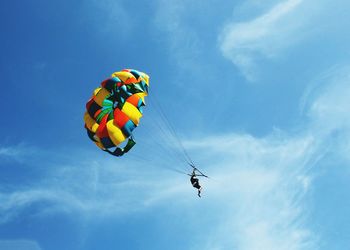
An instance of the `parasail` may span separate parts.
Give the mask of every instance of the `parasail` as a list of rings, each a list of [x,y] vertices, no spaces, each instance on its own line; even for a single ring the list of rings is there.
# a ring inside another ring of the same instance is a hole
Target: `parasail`
[[[143,111],[142,109],[145,104],[145,98],[148,94],[149,80],[149,76],[142,72],[132,69],[125,69],[118,72],[114,72],[111,77],[103,81],[100,87],[95,89],[92,96],[86,105],[86,111],[84,116],[85,128],[90,139],[101,149],[115,156],[121,156],[132,148],[136,143],[132,136],[132,132],[139,124]]]

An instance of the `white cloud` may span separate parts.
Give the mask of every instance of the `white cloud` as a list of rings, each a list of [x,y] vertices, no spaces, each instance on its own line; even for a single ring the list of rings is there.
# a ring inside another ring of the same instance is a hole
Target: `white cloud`
[[[203,138],[185,144],[203,164],[202,168],[212,179],[201,179],[204,188],[202,200],[198,203],[194,190],[190,191],[190,185],[185,185],[184,176],[169,177],[169,173],[150,171],[129,160],[119,159],[117,168],[113,158],[105,158],[92,157],[89,152],[74,153],[68,164],[58,164],[48,172],[43,180],[38,180],[31,186],[15,187],[9,192],[0,194],[0,212],[3,223],[12,220],[29,206],[40,205],[40,216],[57,213],[72,213],[86,216],[93,215],[96,220],[101,216],[119,216],[126,213],[133,213],[150,208],[154,209],[171,204],[168,209],[182,209],[183,216],[193,223],[186,225],[196,231],[196,235],[203,234],[206,240],[198,243],[191,249],[227,249],[250,250],[266,249],[291,250],[317,249],[316,235],[309,229],[308,210],[303,199],[312,185],[312,176],[309,171],[323,158],[328,146],[334,130],[349,135],[349,121],[346,117],[350,110],[350,105],[345,101],[350,99],[349,84],[349,68],[332,70],[324,79],[324,86],[316,94],[306,96],[305,104],[310,121],[303,123],[302,131],[291,134],[276,130],[268,136],[257,138],[247,134],[233,134]],[[191,214],[194,208],[199,209],[202,214],[210,213],[210,220],[196,220],[196,215]],[[41,160],[48,157],[44,151],[39,155]],[[4,148],[1,153],[7,156],[9,151]],[[201,232],[201,227],[211,231]],[[347,151],[337,153],[347,155]]]
[[[4,144],[0,145],[0,159],[5,160],[13,160],[19,162],[29,161],[32,157],[32,156],[37,154],[40,150],[39,149],[25,143],[19,143],[19,144],[8,146]]]
[[[228,249],[251,250],[260,249],[285,250],[318,249],[318,239],[323,236],[311,230],[312,223],[308,217],[310,211],[304,199],[313,183],[313,173],[317,175],[317,167],[323,159],[331,154],[343,159],[348,166],[349,160],[348,153],[350,137],[350,121],[348,117],[350,106],[348,102],[350,98],[350,67],[335,67],[316,81],[323,87],[315,88],[310,91],[303,101],[309,120],[304,120],[299,131],[289,135],[280,131],[276,131],[265,137],[259,138],[244,134],[235,134],[219,136],[214,136],[196,141],[188,142],[186,145],[196,151],[205,151],[201,162],[205,162],[211,159],[216,159],[208,164],[208,171],[214,170],[213,181],[205,183],[206,191],[210,203],[220,205],[211,210],[220,215],[214,230],[211,231],[207,241],[197,249]]]
[[[303,0],[289,0],[277,4],[271,9],[260,16],[245,22],[238,22],[234,21],[226,25],[223,29],[219,37],[219,46],[224,56],[229,59],[240,69],[247,79],[253,81],[256,77],[255,73],[257,70],[257,61],[260,58],[276,56],[282,50],[288,47],[299,39],[301,35],[300,31],[296,36],[302,24],[302,20],[306,17],[297,11],[299,6],[303,4]]]
[[[321,89],[315,89],[316,93],[313,93],[315,99],[313,101],[310,105],[308,114],[316,127],[318,127],[326,132],[336,129],[343,128],[350,129],[350,119],[349,115],[350,109],[350,67],[335,67],[322,77],[319,81],[328,83],[319,88]]]
[[[140,209],[144,209],[151,205],[164,199],[170,199],[170,193],[178,192],[173,189],[175,180],[169,180],[147,173],[147,169],[135,167],[140,164],[132,160],[126,160],[120,159],[116,168],[114,158],[102,157],[99,159],[91,155],[86,158],[86,152],[83,152],[84,156],[79,157],[79,152],[75,152],[68,160],[56,151],[55,161],[49,161],[53,159],[51,153],[44,150],[33,155],[34,159],[33,162],[46,161],[51,167],[41,174],[45,176],[41,179],[33,179],[32,183],[26,181],[25,184],[19,183],[16,186],[14,182],[6,190],[0,192],[0,223],[6,223],[14,219],[27,209],[33,207],[35,208],[32,213],[33,216],[44,216],[59,213],[75,214],[85,216],[119,216],[126,213],[131,213]],[[23,156],[16,154],[15,160],[23,158]],[[157,174],[164,174],[163,170]],[[66,161],[70,164],[61,163]],[[3,150],[6,154],[8,150]],[[11,152],[16,151],[12,149]]]
[[[29,240],[25,240],[21,239],[22,240],[0,240],[0,249],[3,250],[41,250],[40,246],[39,245],[36,241]]]
[[[28,187],[28,190],[17,190],[10,193],[0,193],[0,198],[1,202],[0,207],[0,212],[1,216],[0,223],[5,223],[15,218],[23,211],[28,208],[34,205],[40,205],[40,215],[53,211],[58,212],[71,212],[73,209],[77,211],[84,211],[87,205],[83,200],[80,200],[72,194],[68,192],[62,191],[58,189],[50,189],[47,187],[36,188],[34,187]]]
[[[309,223],[307,219],[308,210],[303,201],[303,197],[308,191],[312,183],[314,168],[329,154],[335,154],[337,158],[341,158],[348,164],[350,160],[348,156],[348,141],[350,141],[350,121],[348,117],[350,110],[349,102],[350,98],[350,67],[336,67],[322,76],[322,87],[314,89],[314,93],[308,95],[310,99],[306,107],[310,120],[304,121],[303,128],[299,135],[287,136],[279,135],[275,137],[271,135],[261,139],[257,139],[250,136],[232,136],[227,139],[221,138],[211,138],[207,141],[203,141],[193,145],[200,147],[206,145],[221,145],[212,150],[216,153],[225,152],[230,153],[230,149],[238,149],[238,153],[234,153],[231,161],[227,158],[225,163],[236,171],[223,173],[226,184],[242,187],[240,196],[237,188],[226,187],[225,196],[236,194],[238,199],[232,200],[234,216],[227,215],[226,220],[218,234],[219,239],[229,237],[226,232],[232,232],[235,237],[230,246],[236,245],[238,249],[317,249],[317,235],[308,228]],[[224,171],[229,168],[223,166],[220,170]],[[248,173],[234,176],[243,171]],[[244,149],[249,152],[244,154]],[[214,193],[220,191],[214,189]],[[223,159],[221,154],[219,159]]]
[[[308,190],[310,184],[307,170],[310,164],[314,164],[313,160],[317,145],[311,136],[291,137],[273,134],[268,137],[260,139],[245,135],[230,135],[214,138],[207,138],[189,145],[199,150],[206,145],[206,152],[211,152],[210,157],[216,159],[216,163],[211,163],[210,170],[216,169],[212,182],[208,181],[204,186],[207,187],[206,195],[212,204],[221,204],[213,212],[221,215],[217,222],[216,229],[208,236],[204,246],[199,246],[198,249],[233,249],[248,250],[269,249],[274,250],[293,249],[308,249],[316,243],[303,215],[305,212],[302,201],[303,196]]]
[[[81,15],[82,21],[86,23],[86,28],[90,30],[90,29],[99,34],[107,35],[111,38],[125,39],[131,35],[134,30],[135,24],[134,19],[132,16],[137,14],[126,8],[128,5],[123,2],[125,1],[113,0],[90,0],[88,1],[84,1],[81,7]],[[105,36],[102,37],[105,39]]]
[[[313,88],[309,89],[304,97],[302,105],[306,115],[310,120],[309,128],[312,133],[319,138],[322,138],[323,147],[328,149],[334,155],[338,161],[345,161],[344,165],[349,165],[350,135],[350,119],[348,114],[350,113],[350,66],[335,66],[315,81],[316,83]]]
[[[168,45],[169,51],[169,57],[172,58],[181,69],[188,69],[189,71],[197,67],[196,59],[200,52],[201,43],[196,31],[192,26],[187,24],[184,17],[191,10],[195,12],[196,3],[186,0],[177,1],[179,0],[160,0],[158,2],[157,11],[154,18],[155,25],[160,31],[165,33],[165,40]]]
[[[24,148],[24,146],[20,145],[13,147],[1,147],[0,150],[0,156],[5,157],[15,157],[21,155],[23,155],[25,153]]]

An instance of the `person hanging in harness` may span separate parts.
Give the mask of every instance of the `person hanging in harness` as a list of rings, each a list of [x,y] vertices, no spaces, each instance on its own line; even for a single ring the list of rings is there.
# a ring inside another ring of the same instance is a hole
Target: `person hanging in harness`
[[[190,181],[193,187],[197,189],[198,189],[198,196],[201,197],[201,194],[202,188],[199,183],[199,179],[197,178],[196,177],[196,172],[195,174],[196,169],[194,168],[192,173],[191,176]]]

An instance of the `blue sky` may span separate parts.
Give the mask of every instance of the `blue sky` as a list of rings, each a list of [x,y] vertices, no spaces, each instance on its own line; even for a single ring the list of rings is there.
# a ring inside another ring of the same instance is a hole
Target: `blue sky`
[[[338,0],[230,1],[164,0],[142,1],[102,0],[68,1],[1,1],[0,14],[1,43],[0,71],[2,77],[0,99],[2,110],[0,150],[0,250],[154,249],[265,250],[347,250],[350,244],[350,203],[349,199],[350,161],[350,59],[349,2]],[[149,103],[139,126],[135,131],[137,146],[124,158],[114,158],[98,149],[86,136],[83,120],[86,102],[99,83],[113,72],[125,68],[135,68],[150,75]],[[201,179],[204,189],[200,200],[186,176],[172,170],[189,171],[185,163],[178,158],[179,150],[176,146],[176,138],[160,132],[156,125],[166,127],[154,103],[160,104],[191,157],[212,179]]]

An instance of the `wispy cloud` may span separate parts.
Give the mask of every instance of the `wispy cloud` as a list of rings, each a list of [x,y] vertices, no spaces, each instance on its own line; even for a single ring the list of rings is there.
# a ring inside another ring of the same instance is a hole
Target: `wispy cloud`
[[[265,13],[260,16],[245,22],[238,22],[234,21],[226,25],[223,29],[219,37],[219,45],[223,55],[230,60],[240,69],[247,79],[252,81],[256,78],[257,62],[260,58],[272,57],[276,55],[283,49],[288,47],[300,38],[300,32],[297,36],[296,33],[300,27],[301,22],[304,17],[297,12],[299,6],[303,4],[303,0],[288,0],[277,4]]]
[[[191,10],[188,9],[194,9],[190,2],[186,0],[176,1],[173,0],[169,1],[160,0],[158,2],[157,11],[154,19],[154,23],[157,29],[158,29],[165,34],[164,39],[168,45],[169,55],[181,69],[190,69],[196,68],[196,59],[199,53],[201,43],[196,30],[184,20],[184,16]]]
[[[302,104],[307,107],[308,107],[305,112],[310,120],[310,130],[318,137],[323,138],[324,146],[329,148],[338,160],[342,160],[345,161],[345,165],[349,165],[350,158],[348,153],[350,148],[350,119],[348,114],[350,113],[350,105],[348,100],[350,100],[350,87],[349,83],[350,79],[350,66],[345,66],[341,65],[333,67],[319,78],[317,80],[322,85],[320,86],[316,85],[306,94],[305,99],[311,99],[311,102],[306,101]]]
[[[25,143],[20,143],[18,144],[9,146],[5,144],[0,145],[0,159],[7,160],[13,160],[18,162],[22,162],[26,160],[28,160],[34,155],[35,155],[38,150],[38,149],[32,146]]]
[[[350,105],[349,101],[350,95],[350,89],[349,85],[350,79],[350,67],[338,66],[334,67],[317,80],[320,82],[327,82],[327,84],[322,85],[318,88],[314,88],[313,95],[315,99],[310,105],[308,113],[309,117],[314,121],[314,126],[320,126],[318,127],[328,133],[331,130],[343,128],[350,129],[350,116],[349,118]]]
[[[41,212],[32,216],[43,216],[58,213],[69,213],[85,216],[93,215],[95,219],[99,216],[119,216],[126,213],[135,213],[141,210],[156,209],[176,199],[176,203],[172,203],[172,208],[182,208],[184,215],[192,222],[185,225],[197,231],[196,236],[201,234],[201,227],[208,228],[204,223],[210,223],[210,232],[202,232],[206,240],[196,244],[192,249],[229,249],[250,250],[267,249],[290,250],[317,249],[317,234],[309,228],[308,209],[304,199],[312,185],[312,171],[329,150],[329,143],[339,144],[344,141],[332,136],[334,132],[349,135],[349,122],[347,115],[350,111],[347,101],[350,97],[348,82],[350,77],[348,67],[339,67],[325,74],[322,88],[315,89],[316,93],[305,95],[304,105],[308,119],[302,122],[302,128],[296,132],[274,130],[270,135],[260,138],[247,134],[214,135],[185,143],[203,164],[202,169],[212,177],[208,180],[201,180],[204,187],[203,198],[198,208],[204,214],[211,213],[209,222],[204,219],[199,221],[191,212],[197,205],[197,199],[193,199],[194,193],[188,191],[190,187],[183,184],[183,176],[168,178],[168,173],[153,172],[141,167],[137,167],[137,162],[121,159],[116,167],[115,159],[99,158],[88,152],[74,152],[74,157],[63,160],[48,171],[42,180],[33,180],[32,185],[16,186],[0,194],[0,211],[2,223],[12,221],[29,207],[38,206]],[[43,151],[38,156],[38,161],[51,156]],[[9,147],[3,147],[1,155],[11,155]],[[345,160],[348,152],[340,151]]]
[[[10,157],[17,156],[19,152],[17,148],[9,147],[4,147],[0,148],[0,155],[4,157],[5,156],[6,158],[6,156]]]
[[[350,97],[349,86],[350,72],[349,67],[342,66],[333,68],[317,80],[321,87],[308,92],[305,108],[309,119],[305,119],[300,130],[291,134],[278,130],[263,138],[255,138],[249,135],[235,134],[205,138],[197,142],[190,142],[186,145],[200,150],[204,148],[207,154],[205,159],[216,159],[217,163],[211,163],[209,169],[216,169],[216,173],[221,172],[220,176],[214,176],[220,182],[213,182],[210,186],[208,191],[210,196],[216,197],[216,204],[225,200],[225,209],[217,209],[223,218],[217,225],[217,230],[209,237],[204,249],[225,249],[235,247],[240,250],[269,249],[318,249],[318,239],[323,236],[311,230],[308,215],[309,209],[303,199],[308,193],[315,173],[320,162],[330,155],[336,155],[348,164],[350,160],[348,156],[349,127],[350,123],[347,115],[350,111],[350,106],[347,101]]]
[[[41,250],[40,246],[39,245],[36,241],[28,240],[0,240],[0,249],[3,250]]]
[[[274,133],[268,137],[259,139],[248,135],[231,134],[220,137],[205,138],[198,142],[192,142],[187,145],[200,150],[203,146],[211,159],[215,159],[216,163],[211,163],[208,170],[215,170],[212,177],[214,182],[205,184],[209,187],[206,191],[211,203],[221,205],[213,210],[221,216],[217,221],[216,229],[207,237],[208,241],[197,249],[230,249],[234,248],[243,250],[272,249],[307,249],[316,244],[312,233],[308,227],[302,200],[304,196],[308,191],[310,179],[307,170],[314,162],[314,156],[317,146],[313,137],[305,136],[290,137],[279,133]]]
[[[78,214],[87,217],[91,215],[108,216],[118,216],[122,214],[134,212],[140,209],[144,209],[158,201],[171,198],[167,193],[173,193],[173,180],[162,179],[158,180],[159,176],[148,176],[147,170],[134,168],[139,163],[132,160],[118,161],[118,166],[115,166],[115,159],[106,157],[96,158],[92,155],[86,158],[86,152],[83,152],[84,156],[79,156],[80,152],[75,152],[73,157],[67,157],[57,152],[53,160],[52,153],[46,150],[36,150],[36,154],[31,154],[31,162],[24,161],[34,167],[38,162],[47,161],[50,167],[46,164],[47,170],[42,172],[43,178],[17,184],[13,183],[5,188],[0,186],[0,223],[6,223],[14,219],[28,208],[35,208],[32,216],[43,216],[58,213]],[[22,151],[21,147],[3,147],[3,154],[12,156],[8,160],[23,161],[27,156]],[[154,196],[159,197],[153,200]]]
[[[194,249],[221,249],[236,246],[240,249],[277,249],[277,245],[283,247],[278,249],[302,249],[303,244],[312,244],[312,237],[301,215],[304,211],[301,199],[308,190],[310,178],[304,168],[313,162],[316,144],[312,136],[289,137],[280,133],[274,133],[268,137],[259,139],[252,136],[235,134],[219,137],[215,136],[188,143],[187,146],[192,150],[206,153],[200,156],[212,159],[205,168],[211,175],[212,180],[203,180],[204,192],[202,208],[208,209],[215,219],[214,228],[207,240]],[[35,180],[35,184],[23,188],[17,187],[10,192],[0,194],[1,203],[0,210],[3,223],[14,219],[28,208],[38,207],[38,213],[31,216],[44,216],[59,213],[65,213],[86,216],[92,215],[96,219],[107,216],[118,216],[160,206],[176,198],[176,206],[189,211],[196,201],[194,191],[189,193],[190,185],[178,185],[183,182],[183,176],[168,179],[159,172],[155,175],[136,167],[131,168],[121,163],[116,167],[114,162],[84,157],[82,161],[71,160],[69,165],[58,165],[41,180]],[[201,230],[194,225],[190,225],[196,230]],[[250,241],[254,235],[257,241]]]
[[[136,14],[127,8],[123,1],[104,0],[98,1],[94,0],[90,0],[84,2],[81,7],[81,15],[82,21],[86,23],[88,27],[88,29],[92,29],[94,32],[98,32],[100,34],[108,35],[111,37],[116,37],[119,39],[125,39],[131,35],[135,24],[134,19],[132,16]]]
[[[51,189],[51,190],[46,187],[36,188],[32,187],[28,187],[28,190],[18,190],[8,193],[0,193],[0,198],[1,202],[0,209],[0,213],[2,216],[0,220],[0,223],[5,223],[13,219],[26,209],[36,205],[40,208],[40,212],[41,216],[46,213],[54,211],[57,212],[72,212],[73,208],[74,209],[82,212],[87,205],[84,202],[68,192],[63,191],[56,189]]]

